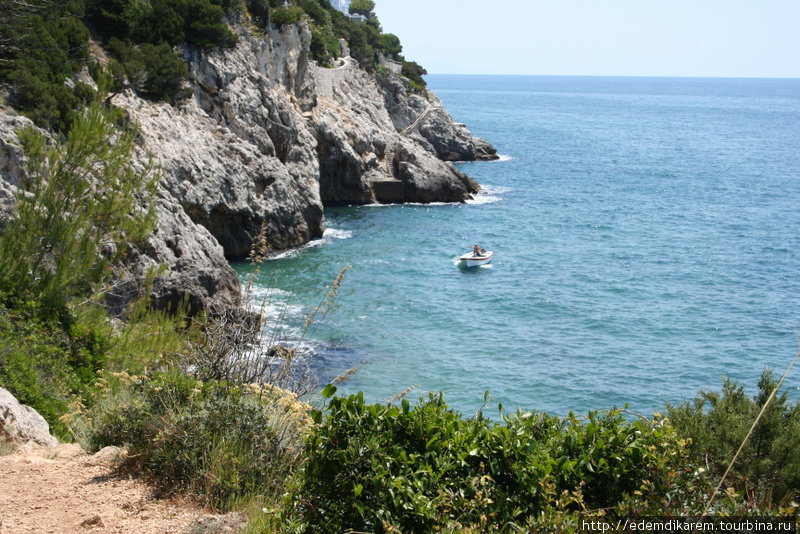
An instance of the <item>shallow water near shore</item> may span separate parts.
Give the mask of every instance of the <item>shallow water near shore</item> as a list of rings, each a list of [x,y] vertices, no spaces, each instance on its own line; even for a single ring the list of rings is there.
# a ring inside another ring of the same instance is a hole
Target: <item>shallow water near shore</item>
[[[484,390],[506,407],[547,411],[557,415],[625,405],[648,416],[703,389],[719,389],[723,375],[744,381],[751,393],[765,366],[781,373],[797,351],[800,310],[800,80],[458,76],[428,76],[429,87],[438,94],[454,118],[494,144],[503,156],[500,161],[459,164],[459,168],[477,179],[486,189],[467,204],[364,206],[326,209],[326,234],[321,240],[265,263],[256,281],[256,296],[269,294],[271,318],[287,326],[280,335],[297,340],[307,313],[325,300],[325,291],[344,265],[351,265],[329,315],[317,318],[303,341],[307,356],[324,382],[352,367],[361,367],[339,390],[345,392],[363,391],[369,401],[383,401],[412,387],[412,399],[427,391],[443,391],[450,404],[469,416],[482,406]],[[456,259],[476,242],[495,253],[491,265],[465,270]],[[793,397],[798,399],[799,370],[786,381]],[[249,267],[239,264],[236,270],[244,277]]]

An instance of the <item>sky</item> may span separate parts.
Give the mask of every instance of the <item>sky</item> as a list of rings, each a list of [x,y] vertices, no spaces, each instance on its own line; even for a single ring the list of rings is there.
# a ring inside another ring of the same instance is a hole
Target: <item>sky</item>
[[[375,9],[384,31],[400,37],[406,59],[416,61],[433,74],[520,74],[565,75],[738,77],[800,77],[800,0],[496,0],[489,2],[473,0],[375,0]]]

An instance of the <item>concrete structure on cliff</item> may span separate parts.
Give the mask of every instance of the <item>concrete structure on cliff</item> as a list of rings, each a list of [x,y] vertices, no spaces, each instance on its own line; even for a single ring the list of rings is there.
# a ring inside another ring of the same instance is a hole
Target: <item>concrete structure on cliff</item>
[[[341,12],[350,17],[351,19],[361,21],[365,21],[368,19],[364,15],[358,14],[350,14],[350,0],[329,0],[330,4],[336,9]]]
[[[350,0],[329,0],[332,6],[339,11],[345,14],[349,14]]]

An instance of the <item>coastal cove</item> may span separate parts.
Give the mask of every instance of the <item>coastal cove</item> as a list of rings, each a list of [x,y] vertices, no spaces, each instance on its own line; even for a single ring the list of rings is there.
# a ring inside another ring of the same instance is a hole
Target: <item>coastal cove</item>
[[[633,411],[650,414],[705,389],[717,389],[724,375],[743,381],[751,393],[765,366],[781,372],[798,348],[796,330],[800,324],[800,238],[799,234],[800,158],[800,80],[458,76],[427,76],[428,83],[457,122],[465,122],[474,134],[491,142],[503,156],[499,161],[458,164],[485,189],[466,204],[375,205],[326,208],[324,238],[265,263],[256,281],[255,297],[268,296],[271,323],[289,343],[296,338],[308,312],[324,298],[325,290],[344,265],[351,265],[332,310],[303,340],[304,352],[323,383],[353,367],[360,367],[338,391],[363,391],[367,401],[383,401],[414,386],[411,397],[427,391],[443,391],[449,404],[469,416],[482,406],[484,390],[505,407],[539,410],[558,415],[628,404]],[[491,265],[468,271],[459,268],[455,259],[476,242],[496,253]],[[786,384],[795,399],[800,381],[792,376]],[[236,264],[241,279],[250,268]]]

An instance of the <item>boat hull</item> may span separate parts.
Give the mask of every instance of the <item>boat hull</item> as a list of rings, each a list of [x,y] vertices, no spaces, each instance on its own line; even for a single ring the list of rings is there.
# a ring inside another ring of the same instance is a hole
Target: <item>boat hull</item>
[[[484,254],[477,256],[472,253],[466,254],[459,257],[460,262],[462,266],[469,268],[476,267],[487,264],[491,262],[493,255],[493,251],[486,251]]]

